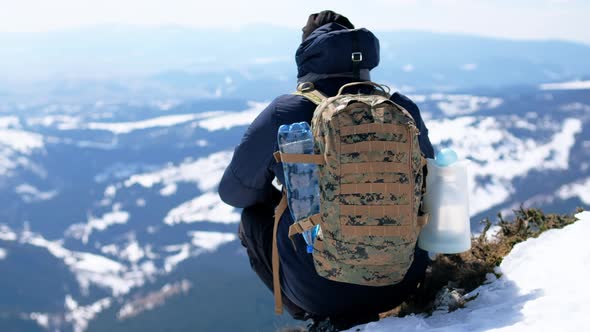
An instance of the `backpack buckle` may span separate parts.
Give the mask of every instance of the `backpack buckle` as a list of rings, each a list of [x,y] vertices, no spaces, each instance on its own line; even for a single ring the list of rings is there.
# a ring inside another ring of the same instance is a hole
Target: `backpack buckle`
[[[313,83],[311,82],[303,82],[298,85],[297,90],[301,92],[306,92],[315,90],[315,87]]]
[[[364,59],[363,58],[362,52],[353,52],[351,57],[353,62],[360,62]]]

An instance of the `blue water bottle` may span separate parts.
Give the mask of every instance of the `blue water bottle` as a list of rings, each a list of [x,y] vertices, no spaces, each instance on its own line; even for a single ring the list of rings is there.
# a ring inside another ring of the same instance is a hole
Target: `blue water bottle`
[[[283,166],[288,203],[293,219],[297,222],[312,215],[319,213],[319,193],[318,170],[316,164],[296,163],[283,163]],[[278,141],[279,149],[282,153],[305,154],[314,154],[313,144],[314,146],[313,138],[310,127],[307,122],[300,122],[289,125],[281,125],[278,132]],[[307,246],[307,252],[312,254],[314,242],[319,230],[319,224],[302,234]]]

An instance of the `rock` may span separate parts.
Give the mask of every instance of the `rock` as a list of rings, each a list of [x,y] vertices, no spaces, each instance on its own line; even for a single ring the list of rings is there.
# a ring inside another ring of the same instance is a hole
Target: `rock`
[[[455,289],[449,286],[445,286],[437,293],[434,304],[435,306],[435,311],[445,311],[450,312],[455,310],[464,306],[466,302],[463,296],[465,290],[461,289]]]

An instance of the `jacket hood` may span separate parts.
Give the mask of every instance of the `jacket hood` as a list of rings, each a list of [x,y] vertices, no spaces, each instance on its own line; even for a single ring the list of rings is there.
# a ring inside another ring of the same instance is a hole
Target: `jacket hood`
[[[379,64],[379,52],[380,50],[378,38],[371,32],[364,28],[352,30],[336,23],[330,23],[322,26],[317,29],[307,38],[302,42],[296,52],[296,61],[298,68],[298,78],[310,73],[321,74],[331,74],[352,73],[353,34],[357,33],[357,39],[358,51],[362,53],[362,60],[359,67],[361,69],[371,70]]]

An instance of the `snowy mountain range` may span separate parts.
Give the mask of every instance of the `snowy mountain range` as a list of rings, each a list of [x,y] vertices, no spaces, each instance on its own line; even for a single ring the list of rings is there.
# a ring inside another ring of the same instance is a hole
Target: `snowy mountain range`
[[[131,36],[105,32],[109,39],[90,38],[86,43],[102,50],[96,42],[121,43],[122,53],[134,51],[150,65],[136,63],[138,76],[94,79],[80,78],[32,79],[13,85],[5,77],[0,96],[0,318],[0,331],[147,331],[174,330],[223,331],[244,330],[271,331],[294,322],[285,317],[273,316],[271,295],[250,270],[246,256],[235,236],[241,212],[222,203],[216,193],[218,182],[245,128],[276,94],[292,91],[294,65],[283,56],[286,48],[266,46],[266,58],[244,46],[246,59],[257,59],[253,65],[228,61],[230,67],[207,71],[195,64],[176,62],[182,55],[199,54],[195,48],[177,46],[190,37],[186,31],[177,31],[179,38],[167,40],[170,30],[153,36],[150,52],[141,52],[125,38],[147,38],[143,31]],[[572,212],[576,206],[590,206],[590,84],[581,68],[590,68],[590,47],[560,42],[519,42],[414,33],[422,41],[414,48],[405,34],[391,33],[382,37],[383,64],[374,79],[397,86],[420,106],[435,148],[452,147],[471,162],[470,179],[472,226],[477,231],[481,220],[522,205],[543,207],[546,212]],[[428,42],[433,49],[446,45],[453,49],[472,48],[473,54],[450,52],[436,61],[403,55],[392,50],[407,49],[419,54]],[[1,35],[1,40],[51,54],[51,40],[56,37],[29,35],[30,40]],[[493,300],[495,286],[501,295],[517,287],[500,279],[485,286],[474,308],[484,310]],[[65,62],[83,58],[92,48],[73,48],[69,58],[55,59],[55,68],[67,68]],[[445,320],[409,318],[410,324],[443,328]],[[521,64],[522,57],[532,58],[538,46],[543,51],[518,74],[513,64]],[[167,70],[147,60],[160,58],[180,67]],[[165,57],[169,50],[153,46],[179,47],[178,57]],[[233,52],[231,48],[212,63],[220,64]],[[386,329],[399,323],[395,321],[371,327]],[[280,29],[270,34],[279,40],[286,32]],[[297,43],[298,36],[289,35],[286,41]],[[558,57],[557,49],[567,52],[569,57]],[[85,35],[71,32],[75,41]],[[238,33],[228,33],[219,37],[232,38]],[[439,81],[431,75],[444,72]],[[203,40],[220,43],[215,37]],[[513,273],[519,269],[503,266]],[[525,303],[527,296],[515,300]]]

